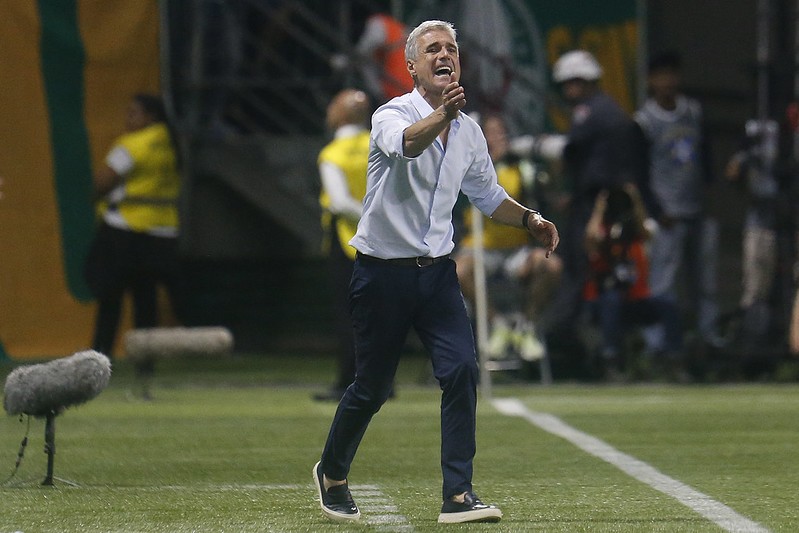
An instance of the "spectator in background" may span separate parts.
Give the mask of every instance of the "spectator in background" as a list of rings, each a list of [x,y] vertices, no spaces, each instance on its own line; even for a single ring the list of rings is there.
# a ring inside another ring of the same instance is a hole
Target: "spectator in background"
[[[654,200],[649,212],[659,225],[650,243],[650,286],[652,295],[678,302],[678,273],[682,273],[697,324],[698,337],[708,346],[719,348],[724,344],[718,333],[717,266],[719,231],[717,221],[707,215],[708,189],[712,181],[707,139],[703,128],[702,109],[699,102],[681,93],[680,58],[676,53],[669,52],[653,56],[648,68],[648,83],[650,96],[634,116],[643,133],[649,161],[649,184]],[[662,327],[654,327],[647,332],[648,348],[655,353],[665,351]]]
[[[116,338],[123,296],[129,290],[133,298],[134,326],[138,328],[159,326],[157,286],[161,282],[169,291],[174,309],[179,312],[177,248],[178,227],[178,212],[177,203],[180,187],[176,153],[167,123],[163,104],[158,96],[147,94],[136,94],[127,107],[126,132],[116,140],[107,155],[103,166],[94,175],[95,196],[100,200],[101,219],[86,262],[87,283],[98,302],[93,349],[110,356]],[[143,373],[153,370],[147,363],[138,369]]]
[[[377,13],[368,17],[363,31],[355,47],[356,56],[353,60],[362,75],[365,87],[374,100],[380,104],[412,90],[413,84],[407,73],[404,49],[408,30],[402,22],[385,13]],[[350,60],[344,55],[334,55],[331,61],[334,67],[342,70],[350,66]]]
[[[625,366],[623,335],[631,326],[658,323],[663,325],[665,332],[664,352],[653,364],[661,364],[681,380],[683,375],[681,355],[682,343],[677,307],[671,299],[651,295],[648,276],[649,268],[645,245],[650,233],[646,226],[645,208],[635,185],[628,183],[621,186],[602,190],[598,195],[585,232],[585,245],[589,260],[589,275],[584,286],[584,298],[589,302],[594,320],[599,323],[601,334],[601,345],[598,359],[606,378],[614,381],[620,379]]]
[[[612,98],[598,86],[603,70],[592,54],[583,50],[573,50],[562,55],[553,66],[553,80],[558,86],[563,99],[571,109],[571,125],[565,136],[554,134],[520,138],[513,143],[512,149],[518,153],[529,153],[543,158],[562,162],[565,180],[569,192],[563,207],[565,214],[565,230],[563,234],[563,249],[564,275],[553,305],[550,329],[570,331],[582,308],[582,289],[588,275],[588,259],[584,244],[585,230],[599,191],[629,183],[637,184],[645,201],[650,196],[646,184],[646,171],[640,157],[640,149],[636,145],[635,123]]]
[[[777,267],[777,205],[780,186],[776,174],[777,169],[779,124],[774,120],[753,120],[747,121],[745,128],[746,135],[742,148],[731,157],[725,170],[726,179],[742,185],[748,197],[748,205],[745,215],[743,231],[743,265],[742,292],[739,304],[739,311],[743,316],[743,340],[749,348],[764,342],[772,320],[771,299]]]
[[[315,395],[315,399],[339,401],[347,387],[355,380],[355,357],[352,327],[348,309],[348,289],[355,257],[355,249],[348,244],[355,234],[362,210],[362,202],[366,189],[366,173],[369,148],[369,131],[367,126],[371,110],[369,99],[364,92],[352,89],[345,89],[337,94],[328,105],[326,121],[329,129],[334,132],[334,138],[319,154],[318,163],[322,186],[320,201],[322,212],[323,243],[328,259],[331,292],[333,299],[338,341],[337,346],[337,360],[338,368],[336,381],[329,391]]]
[[[547,261],[545,249],[531,245],[530,234],[522,229],[509,229],[484,216],[483,237],[486,277],[506,277],[519,282],[521,291],[521,313],[515,325],[508,314],[498,312],[489,297],[488,317],[491,327],[488,348],[490,357],[501,358],[511,343],[515,350],[525,361],[533,361],[542,358],[546,348],[536,332],[535,322],[547,305],[560,278],[562,263],[558,257],[553,255]],[[486,138],[489,154],[496,170],[498,181],[511,197],[520,202],[524,202],[529,199],[533,188],[540,194],[541,183],[536,181],[536,170],[530,161],[523,160],[509,151],[508,133],[503,118],[498,115],[487,115],[481,123]],[[475,300],[474,262],[474,240],[470,212],[466,212],[466,225],[469,230],[460,243],[461,247],[456,257],[458,277],[464,296],[473,304]],[[525,203],[538,209],[536,203]]]

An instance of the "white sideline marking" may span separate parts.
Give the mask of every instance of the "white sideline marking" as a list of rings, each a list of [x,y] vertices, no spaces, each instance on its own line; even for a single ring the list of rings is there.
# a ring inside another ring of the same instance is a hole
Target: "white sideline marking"
[[[366,524],[373,526],[379,531],[394,532],[411,532],[415,530],[405,516],[399,513],[399,509],[393,503],[376,485],[362,485],[350,488],[356,502],[362,513],[362,518]]]
[[[211,492],[222,491],[259,490],[267,491],[276,490],[303,490],[307,488],[307,484],[203,484],[199,485],[165,485],[143,486],[103,487],[115,490],[148,491],[172,490],[174,491],[187,490],[195,492],[200,491],[207,491]]]
[[[400,513],[398,507],[381,491],[377,485],[362,485],[357,487],[351,487],[352,494],[361,511],[366,511],[362,519],[365,523],[374,527],[376,531],[393,532],[412,532],[416,530],[405,516]],[[120,487],[126,490],[166,490],[217,491],[262,490],[266,491],[277,490],[304,490],[308,488],[308,484],[222,484],[218,485],[210,484],[208,485],[168,485],[148,487]]]
[[[566,440],[588,453],[601,459],[615,466],[632,477],[667,495],[672,497],[725,530],[736,533],[769,533],[765,527],[739,514],[732,509],[687,485],[660,472],[650,465],[616,449],[599,439],[572,427],[553,415],[531,411],[519,399],[493,399],[492,404],[501,413],[508,416],[520,417],[548,432]]]

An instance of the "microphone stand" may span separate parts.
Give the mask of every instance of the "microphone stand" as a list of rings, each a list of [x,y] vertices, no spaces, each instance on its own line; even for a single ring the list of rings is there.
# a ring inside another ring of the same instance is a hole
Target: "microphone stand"
[[[54,486],[54,478],[69,485],[77,487],[79,485],[70,481],[58,478],[53,476],[55,451],[55,423],[56,413],[52,411],[46,415],[45,430],[45,441],[44,450],[47,455],[47,467],[46,476],[40,485],[45,486]]]
[[[47,470],[45,479],[40,483],[45,486],[53,486],[53,474],[55,450],[55,413],[51,411],[46,415],[45,432],[45,441],[44,450],[48,457],[47,462]]]

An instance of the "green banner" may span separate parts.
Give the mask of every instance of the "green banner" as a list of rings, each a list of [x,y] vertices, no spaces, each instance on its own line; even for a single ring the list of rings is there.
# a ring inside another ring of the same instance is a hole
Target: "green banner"
[[[38,3],[42,28],[41,37],[41,63],[47,107],[49,111],[53,156],[55,188],[60,216],[65,277],[70,291],[78,300],[85,301],[91,298],[83,276],[83,262],[93,230],[94,218],[92,203],[92,174],[88,135],[85,124],[83,103],[85,54],[78,26],[76,0],[49,1],[41,0]]]

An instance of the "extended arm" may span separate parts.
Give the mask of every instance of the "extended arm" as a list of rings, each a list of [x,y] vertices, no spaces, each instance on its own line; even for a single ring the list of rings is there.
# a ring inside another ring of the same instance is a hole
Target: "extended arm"
[[[464,107],[466,102],[464,89],[455,81],[451,81],[445,89],[442,97],[443,103],[435,109],[433,113],[409,126],[403,133],[403,152],[406,157],[416,157],[432,144],[437,136],[441,134],[458,115],[459,111]]]
[[[444,108],[440,105],[434,112],[405,129],[403,137],[403,152],[406,157],[416,157],[432,144],[437,136],[448,127],[452,118],[448,117]]]

